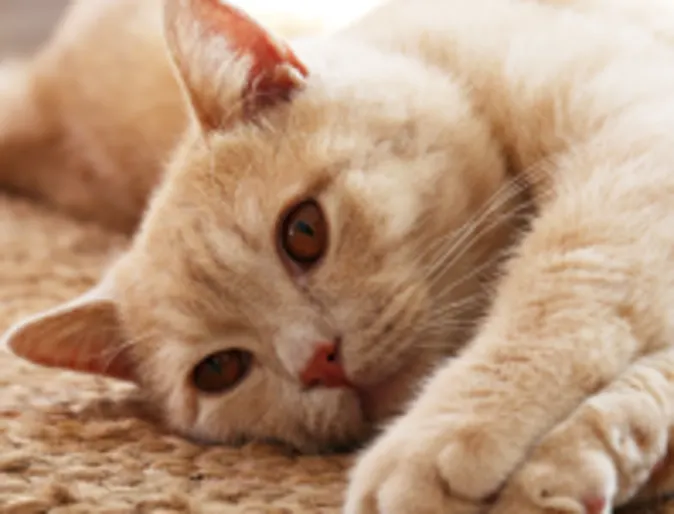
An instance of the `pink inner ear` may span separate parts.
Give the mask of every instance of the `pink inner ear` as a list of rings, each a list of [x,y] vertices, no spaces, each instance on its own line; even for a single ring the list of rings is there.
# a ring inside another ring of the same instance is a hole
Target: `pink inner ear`
[[[36,353],[30,355],[30,360],[37,362],[42,366],[59,368],[69,370],[106,376],[129,381],[133,379],[131,370],[126,353],[123,349],[113,354],[107,354],[101,353],[99,348],[92,349],[82,347],[90,343],[83,341],[79,341],[79,348],[71,349],[70,353],[57,354],[39,353],[39,347]]]
[[[270,103],[280,98],[287,98],[292,91],[302,87],[303,79],[308,76],[308,71],[287,44],[278,40],[244,12],[229,4],[216,0],[192,0],[192,7],[205,28],[225,36],[235,51],[252,58],[252,66],[242,95],[246,98],[254,98],[257,103]]]
[[[88,303],[39,316],[18,325],[8,333],[6,342],[10,350],[16,355],[41,366],[51,367],[112,377],[129,381],[135,381],[135,370],[128,346],[122,337],[116,312],[110,302]]]

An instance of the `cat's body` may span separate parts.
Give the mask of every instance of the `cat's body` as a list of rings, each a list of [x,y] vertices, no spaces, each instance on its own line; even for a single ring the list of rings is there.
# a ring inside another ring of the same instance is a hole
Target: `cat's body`
[[[113,228],[130,231],[137,225],[151,190],[157,183],[162,168],[186,126],[187,119],[178,84],[169,63],[162,34],[161,0],[100,0],[92,3],[85,0],[73,3],[54,37],[32,61],[10,64],[11,68],[0,69],[1,113],[0,118],[0,181],[18,191],[50,202],[78,216],[96,219]],[[16,123],[24,124],[23,131],[17,132]]]
[[[522,514],[555,510],[596,514],[630,498],[665,454],[674,404],[674,232],[674,8],[665,0],[530,1],[526,0],[394,0],[337,35],[297,43],[293,52],[270,39],[250,21],[215,0],[165,0],[166,39],[189,109],[175,108],[148,149],[149,168],[134,206],[142,205],[166,158],[168,168],[134,243],[97,289],[73,303],[20,324],[6,337],[10,349],[36,362],[135,380],[162,406],[170,425],[193,436],[228,441],[249,437],[281,439],[308,451],[352,443],[404,406],[424,377],[440,365],[409,410],[364,457],[354,475],[346,509],[350,513],[477,513],[500,492],[494,512]],[[494,289],[493,302],[471,343],[449,364],[441,360],[466,341],[468,326],[485,307],[485,280],[508,249],[512,255]],[[512,247],[530,199],[538,214],[513,251]],[[166,61],[158,69],[172,106],[177,92]],[[130,149],[157,127],[148,120],[126,143]],[[186,123],[190,126],[169,159],[171,143]],[[133,178],[141,169],[132,162],[121,166]],[[134,115],[148,103],[133,97]],[[81,116],[102,115],[90,103]],[[161,37],[147,48],[162,48]]]
[[[6,63],[0,70],[0,183],[16,191],[50,203],[81,218],[92,219],[116,230],[131,232],[136,228],[151,192],[158,182],[174,148],[187,126],[187,111],[163,41],[162,0],[81,0],[73,2],[48,44],[32,60]],[[285,35],[294,37],[319,31],[319,27],[278,16],[272,19],[273,28]]]

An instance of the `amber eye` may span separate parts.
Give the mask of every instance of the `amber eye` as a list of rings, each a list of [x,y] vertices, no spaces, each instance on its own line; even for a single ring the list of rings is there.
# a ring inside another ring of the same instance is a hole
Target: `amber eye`
[[[317,262],[325,253],[328,240],[328,227],[322,210],[316,200],[306,200],[291,208],[285,216],[280,228],[279,238],[281,249],[293,262],[304,267],[310,266]]]
[[[247,374],[251,366],[252,357],[250,353],[242,350],[234,349],[213,354],[201,361],[194,369],[192,378],[194,386],[202,392],[211,393],[221,393],[237,385]]]

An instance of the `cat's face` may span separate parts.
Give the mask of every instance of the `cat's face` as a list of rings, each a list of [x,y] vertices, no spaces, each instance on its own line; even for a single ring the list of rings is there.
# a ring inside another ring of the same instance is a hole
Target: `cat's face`
[[[116,345],[126,362],[115,375],[134,378],[163,410],[167,422],[180,431],[206,440],[233,441],[249,438],[281,440],[308,451],[344,446],[364,439],[376,423],[399,411],[442,355],[449,354],[465,341],[467,324],[481,307],[480,271],[487,271],[495,250],[503,247],[513,225],[503,213],[513,208],[513,194],[483,209],[506,182],[504,167],[486,128],[478,121],[458,87],[444,77],[401,57],[388,57],[360,46],[323,41],[307,45],[300,54],[310,73],[301,88],[253,116],[243,113],[225,127],[210,127],[206,119],[220,119],[232,110],[204,86],[209,68],[181,74],[201,123],[196,124],[176,153],[130,252],[113,268],[106,282],[103,304],[115,311],[113,324],[118,325]],[[15,352],[31,329],[15,330]]]

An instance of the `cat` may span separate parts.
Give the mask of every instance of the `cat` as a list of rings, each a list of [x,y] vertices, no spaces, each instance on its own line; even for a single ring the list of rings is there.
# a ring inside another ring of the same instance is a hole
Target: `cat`
[[[93,290],[65,305],[19,322],[6,333],[4,344],[17,355],[39,364],[104,375],[137,383],[163,411],[167,425],[188,436],[212,441],[279,440],[308,453],[360,444],[385,429],[357,460],[345,499],[345,513],[604,513],[634,497],[666,455],[674,400],[674,275],[671,271],[674,178],[674,6],[664,0],[391,0],[336,34],[283,43],[238,9],[217,0],[164,0],[160,39],[180,90],[187,127],[170,155],[154,190],[132,244]],[[22,80],[104,79],[61,65],[46,79],[38,63]],[[4,131],[30,132],[40,127],[41,107],[30,104],[28,120],[6,123]],[[84,111],[114,132],[115,121],[91,103]],[[125,104],[119,95],[107,97],[123,119]],[[107,68],[119,69],[113,37]],[[161,122],[154,129],[171,131],[164,148],[171,147],[176,132]],[[148,134],[130,139],[131,155]],[[160,122],[163,106],[149,102],[148,117],[157,109]],[[146,106],[130,89],[130,105]],[[117,172],[143,172],[131,163]],[[15,147],[9,162],[20,162]],[[76,47],[80,31],[69,34]]]

